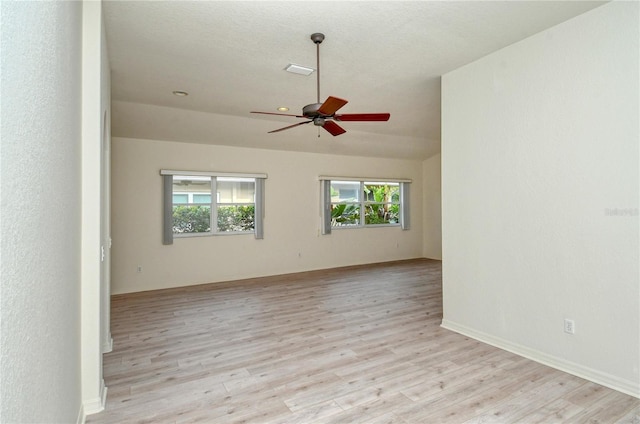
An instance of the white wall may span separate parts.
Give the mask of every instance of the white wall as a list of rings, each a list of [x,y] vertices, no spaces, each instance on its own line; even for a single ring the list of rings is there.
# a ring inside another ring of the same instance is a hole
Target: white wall
[[[442,260],[442,233],[441,222],[442,218],[441,209],[441,154],[437,154],[423,161],[423,185],[424,189],[423,222],[424,233],[423,240],[423,257]]]
[[[109,108],[109,86],[108,65],[102,19],[102,5],[100,1],[86,0],[83,4],[82,109],[82,155],[81,159],[82,179],[82,236],[81,289],[82,383],[82,394],[85,414],[90,414],[102,411],[106,400],[106,390],[102,376],[102,345],[106,335],[107,329],[103,322],[108,316],[104,308],[108,306],[108,281],[103,281],[101,246],[102,246],[102,234],[105,224],[102,193],[104,189],[101,180],[103,176],[101,170],[104,152],[103,146],[106,141],[105,115]]]
[[[280,274],[309,270],[422,257],[422,166],[419,160],[395,160],[229,147],[184,143],[114,138],[112,148],[112,293],[121,293]],[[174,239],[174,245],[162,246],[162,190],[160,169],[266,173],[264,239],[257,240],[251,235],[218,236]],[[412,179],[412,228],[404,232],[398,227],[338,230],[327,236],[320,236],[319,175],[326,175]],[[137,274],[137,266],[142,266],[143,271]]]
[[[275,137],[266,133],[286,123],[266,119],[257,119],[248,115],[242,117],[233,115],[214,113],[116,100],[112,103],[113,115],[113,136],[120,137],[209,144],[212,134],[216,136],[215,144],[237,147],[284,150],[343,155],[361,155],[365,151],[367,156],[384,158],[391,157],[404,159],[425,158],[436,153],[438,144],[432,140],[410,137],[358,131],[358,124],[344,125],[348,132],[348,142],[344,142],[344,137],[330,137],[322,130],[323,142],[319,143],[316,136],[318,129],[307,131],[283,131]]]
[[[106,32],[102,17],[102,9],[100,9],[99,19],[101,32],[100,41],[100,67],[100,81],[101,85],[100,94],[101,115],[100,128],[100,145],[101,149],[100,158],[101,175],[100,180],[100,222],[101,265],[100,274],[101,296],[101,338],[102,352],[111,352],[113,345],[110,329],[110,244],[110,180],[111,120],[111,89],[110,66],[106,38]]]
[[[638,195],[639,123],[639,3],[614,1],[443,76],[443,130],[442,149],[444,326],[626,392],[639,396],[640,314]],[[564,318],[575,319],[575,336],[563,333]],[[630,215],[611,216],[617,207]]]
[[[81,152],[81,78],[82,2],[0,2],[1,22],[2,97],[1,122],[1,259],[0,263],[2,332],[0,368],[1,375],[0,422],[75,422],[81,417],[80,334],[81,172],[79,164]]]

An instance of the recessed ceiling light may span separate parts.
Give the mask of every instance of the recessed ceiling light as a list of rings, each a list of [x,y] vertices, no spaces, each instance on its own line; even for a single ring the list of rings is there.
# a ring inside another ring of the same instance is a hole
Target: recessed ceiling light
[[[189,95],[189,93],[188,92],[176,90],[177,91],[173,91],[173,94],[177,96],[184,97]]]
[[[313,68],[306,67],[301,65],[289,64],[283,69],[286,71],[292,73],[308,76],[312,74],[314,70]]]
[[[278,107],[277,110],[283,112],[289,111],[289,108],[287,107]]]

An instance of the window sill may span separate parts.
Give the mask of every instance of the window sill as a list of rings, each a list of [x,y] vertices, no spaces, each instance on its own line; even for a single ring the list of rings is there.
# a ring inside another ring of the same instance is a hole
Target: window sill
[[[189,238],[208,237],[224,236],[243,235],[255,235],[255,231],[247,231],[245,232],[229,232],[209,233],[211,232],[203,233],[183,233],[173,234],[173,239],[185,239]]]
[[[395,224],[380,224],[358,225],[333,226],[330,228],[333,230],[354,229],[376,228],[398,227],[400,227],[399,223]]]

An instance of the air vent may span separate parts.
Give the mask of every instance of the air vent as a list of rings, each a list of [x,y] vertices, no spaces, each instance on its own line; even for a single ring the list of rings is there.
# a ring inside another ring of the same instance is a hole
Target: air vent
[[[315,69],[299,65],[293,64],[289,64],[284,69],[285,71],[296,74],[308,76],[312,74],[314,70]]]

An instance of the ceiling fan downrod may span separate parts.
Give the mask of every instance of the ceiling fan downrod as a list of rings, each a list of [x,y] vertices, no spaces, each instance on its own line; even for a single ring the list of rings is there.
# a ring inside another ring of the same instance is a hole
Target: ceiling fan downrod
[[[313,33],[310,37],[312,41],[316,44],[316,51],[317,67],[316,71],[317,75],[317,103],[320,104],[320,64],[319,47],[325,38],[324,34],[320,33]]]

